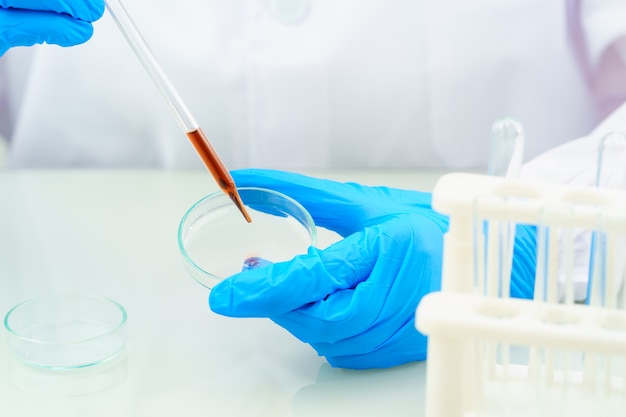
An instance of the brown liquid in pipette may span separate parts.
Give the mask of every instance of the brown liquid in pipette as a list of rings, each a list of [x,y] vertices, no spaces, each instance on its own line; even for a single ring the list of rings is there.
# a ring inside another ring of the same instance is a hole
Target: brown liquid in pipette
[[[185,133],[190,141],[222,191],[228,195],[240,211],[249,224],[252,220],[245,208],[237,190],[233,179],[229,172],[223,164],[201,128]]]

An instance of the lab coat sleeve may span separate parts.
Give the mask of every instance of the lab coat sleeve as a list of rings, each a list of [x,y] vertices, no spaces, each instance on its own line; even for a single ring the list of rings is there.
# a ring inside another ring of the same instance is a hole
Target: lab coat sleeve
[[[569,184],[579,186],[595,186],[598,158],[598,151],[601,139],[607,135],[614,133],[626,135],[626,103],[624,103],[607,118],[585,137],[573,140],[550,150],[525,163],[522,168],[521,174],[522,178],[537,181],[547,181],[562,184]],[[610,162],[616,162],[607,168],[614,171],[622,169],[616,158]],[[612,183],[599,184],[603,187],[611,187]],[[616,179],[620,177],[616,175],[609,177]]]
[[[581,186],[595,186],[596,182],[599,144],[602,138],[609,134],[626,134],[626,102],[614,112],[591,132],[588,136],[574,140],[554,148],[525,163],[521,172],[521,177],[533,181],[551,182]],[[589,267],[589,254],[591,242],[591,233],[587,230],[579,230],[574,232],[574,295],[576,300],[585,300]],[[622,185],[618,183],[623,177],[623,169],[624,153],[620,155],[614,155],[610,158],[604,160],[603,167],[605,174],[601,176],[600,187],[605,188],[614,188]],[[559,272],[559,289],[561,297],[564,296],[565,273],[561,268]],[[623,281],[617,284],[623,286]]]

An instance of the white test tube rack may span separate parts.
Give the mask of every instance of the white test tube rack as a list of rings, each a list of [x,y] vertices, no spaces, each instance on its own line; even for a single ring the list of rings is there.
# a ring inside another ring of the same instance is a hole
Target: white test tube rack
[[[540,183],[484,175],[456,173],[442,176],[433,191],[433,209],[449,216],[449,229],[444,240],[442,291],[425,296],[416,310],[416,327],[429,337],[427,368],[426,417],[530,416],[537,417],[564,415],[571,417],[595,415],[606,417],[626,415],[626,329],[625,292],[621,287],[624,260],[620,251],[626,234],[626,191]],[[512,223],[537,225],[537,262],[534,299],[528,300],[509,298],[510,260],[506,248]],[[582,229],[601,233],[603,237],[592,254],[593,282],[601,293],[590,303],[574,302],[573,293],[574,235]]]

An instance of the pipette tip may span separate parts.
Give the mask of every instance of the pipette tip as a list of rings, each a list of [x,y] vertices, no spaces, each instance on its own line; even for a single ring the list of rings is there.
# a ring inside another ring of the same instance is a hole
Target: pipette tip
[[[247,222],[251,224],[252,220],[238,194],[234,192],[228,192],[229,196],[233,202],[237,207]]]

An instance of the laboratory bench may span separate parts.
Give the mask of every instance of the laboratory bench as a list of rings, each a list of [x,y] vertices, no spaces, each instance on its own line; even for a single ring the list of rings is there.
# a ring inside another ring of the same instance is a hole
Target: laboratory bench
[[[177,228],[182,215],[198,199],[218,189],[207,171],[139,170],[6,170],[0,170],[0,312],[3,316],[13,305],[35,296],[68,292],[96,294],[118,301],[127,311],[127,343],[122,355],[102,364],[73,371],[44,371],[17,362],[4,340],[7,333],[3,327],[0,348],[0,417],[43,416],[113,416],[117,417],[202,416],[270,416],[274,417],[337,416],[423,416],[425,363],[413,363],[385,370],[354,371],[331,368],[310,346],[302,343],[268,319],[232,319],[212,313],[208,306],[208,290],[189,278],[184,269],[177,245]],[[303,173],[332,179],[429,191],[443,172],[393,171],[311,171]],[[331,243],[337,236],[320,229],[318,247]]]

